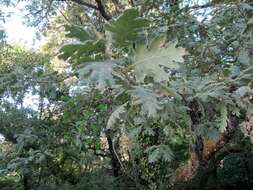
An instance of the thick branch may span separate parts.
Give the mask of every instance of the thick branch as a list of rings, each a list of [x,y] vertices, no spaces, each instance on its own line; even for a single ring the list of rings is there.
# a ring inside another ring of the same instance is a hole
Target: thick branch
[[[91,4],[92,3],[88,3],[82,0],[69,0],[75,3],[86,7],[91,8],[99,12],[103,18],[107,20],[107,21],[111,19],[112,18],[105,10],[105,8],[101,0],[95,0],[95,1],[97,5]],[[66,0],[62,0],[64,1]]]
[[[115,153],[114,148],[113,141],[110,134],[110,131],[107,131],[106,137],[109,148],[110,155],[111,159],[111,163],[113,171],[114,177],[118,177],[119,175],[120,169],[120,165],[117,155]]]
[[[135,4],[133,0],[130,0],[128,1],[131,6],[134,7],[135,7]]]
[[[106,13],[105,9],[101,1],[102,0],[94,0],[96,1],[98,10],[102,16],[102,17],[106,19],[107,21],[111,19],[111,16],[110,15]]]

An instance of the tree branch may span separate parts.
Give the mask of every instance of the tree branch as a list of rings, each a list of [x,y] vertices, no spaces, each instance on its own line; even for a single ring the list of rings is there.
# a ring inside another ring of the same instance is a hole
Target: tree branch
[[[105,18],[108,22],[112,17],[108,14],[107,14],[103,5],[101,1],[102,0],[94,0],[96,1],[98,10],[104,19]]]
[[[99,10],[97,6],[83,1],[81,0],[70,0],[73,2],[77,3],[77,4],[85,6],[96,10]]]
[[[82,0],[70,0],[70,1],[75,3],[86,7],[91,8],[99,12],[104,19],[108,21],[109,20],[112,18],[105,10],[105,8],[101,0],[95,0],[95,1],[97,5],[96,5],[89,3],[86,2]],[[61,1],[65,1],[67,0],[63,0]]]
[[[135,4],[133,0],[130,0],[128,1],[131,6],[134,7],[135,7]]]
[[[200,5],[195,5],[188,8],[190,9],[201,9],[208,8],[214,6],[214,4],[212,3],[206,3],[208,4]]]

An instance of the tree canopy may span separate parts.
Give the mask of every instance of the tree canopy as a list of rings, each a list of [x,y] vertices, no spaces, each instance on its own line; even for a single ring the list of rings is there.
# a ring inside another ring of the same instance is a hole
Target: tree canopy
[[[129,189],[151,190],[184,189],[253,189],[253,167],[252,162],[253,124],[252,120],[253,82],[253,3],[249,0],[205,0],[201,1],[187,0],[60,0],[33,0],[25,3],[26,24],[36,27],[46,39],[46,43],[38,50],[32,50],[5,42],[3,34],[0,49],[0,133],[5,139],[0,145],[0,184],[3,189],[38,190],[42,189],[91,190]],[[2,6],[14,6],[21,2],[17,0],[0,1]]]

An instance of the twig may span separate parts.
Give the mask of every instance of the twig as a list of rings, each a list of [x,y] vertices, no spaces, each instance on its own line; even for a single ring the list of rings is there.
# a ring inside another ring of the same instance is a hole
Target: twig
[[[70,21],[65,14],[59,9],[57,7],[57,9],[64,18],[70,25],[71,23]]]

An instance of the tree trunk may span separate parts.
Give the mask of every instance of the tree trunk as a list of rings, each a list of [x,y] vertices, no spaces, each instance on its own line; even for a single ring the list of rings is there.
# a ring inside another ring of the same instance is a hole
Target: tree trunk
[[[115,154],[112,138],[110,137],[111,136],[107,134],[106,137],[107,135],[107,140],[109,148],[110,155],[111,159],[111,161],[113,172],[114,177],[118,177],[120,172],[120,164],[117,157],[116,152]]]
[[[23,190],[30,190],[31,189],[29,185],[29,175],[28,174],[24,174],[22,180],[23,186]]]

